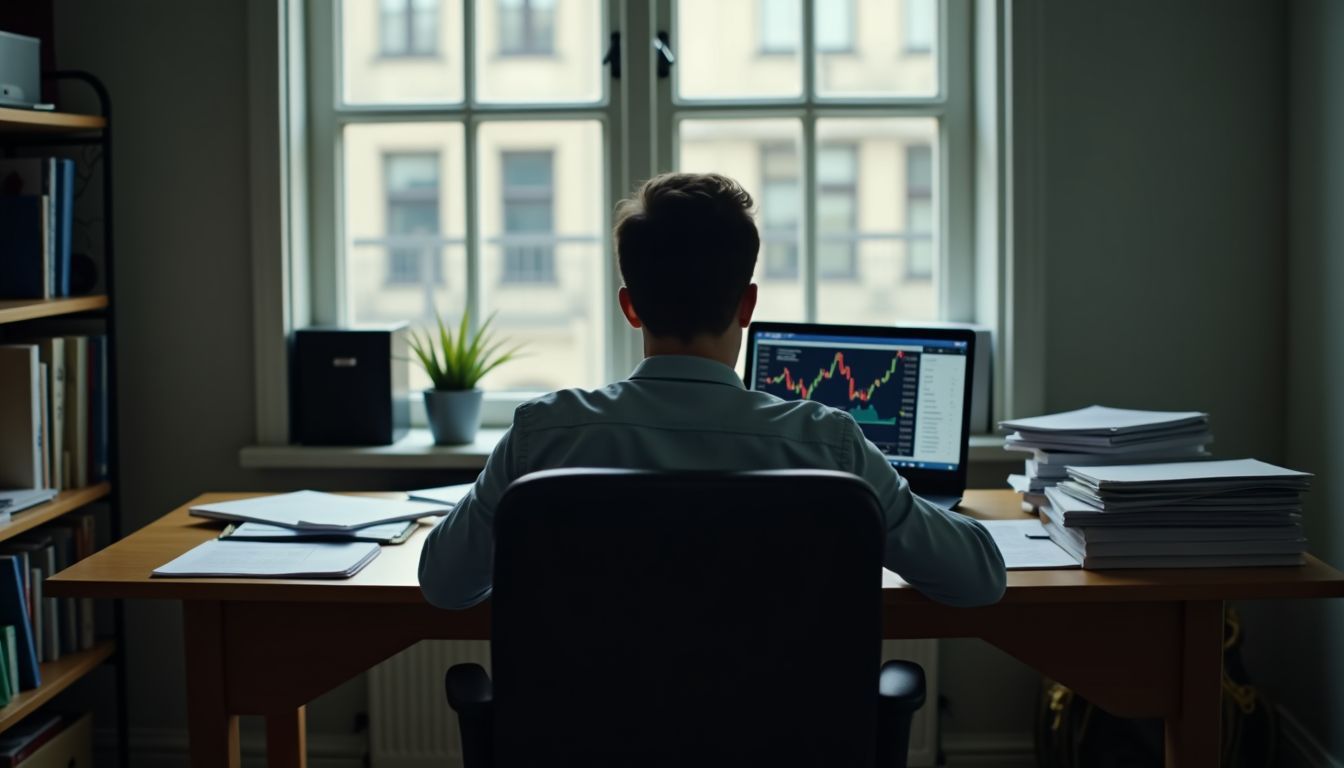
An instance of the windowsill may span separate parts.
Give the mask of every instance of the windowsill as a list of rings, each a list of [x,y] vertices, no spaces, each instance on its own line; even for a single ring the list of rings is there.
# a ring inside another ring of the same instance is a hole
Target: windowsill
[[[248,446],[240,450],[239,457],[241,467],[253,469],[481,469],[505,430],[501,428],[482,427],[474,443],[460,446],[434,446],[428,430],[423,428],[412,429],[407,436],[392,445],[380,446]],[[1003,450],[1003,437],[994,435],[975,435],[970,438],[970,460],[972,464],[1008,462],[1020,463],[1021,455]]]

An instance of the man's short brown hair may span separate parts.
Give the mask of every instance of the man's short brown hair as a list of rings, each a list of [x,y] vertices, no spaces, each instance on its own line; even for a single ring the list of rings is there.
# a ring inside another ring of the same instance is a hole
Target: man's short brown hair
[[[632,197],[618,204],[614,234],[621,274],[636,313],[652,336],[675,337],[687,342],[702,334],[719,335],[734,321],[736,309],[754,271],[760,240],[752,213],[753,199],[736,181],[718,174],[665,173],[646,181]]]

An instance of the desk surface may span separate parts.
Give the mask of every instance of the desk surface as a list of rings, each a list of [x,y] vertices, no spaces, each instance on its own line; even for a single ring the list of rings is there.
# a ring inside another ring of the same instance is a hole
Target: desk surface
[[[47,595],[163,599],[245,601],[423,603],[417,580],[418,559],[429,524],[425,523],[402,545],[384,546],[378,557],[354,577],[344,580],[205,579],[150,578],[150,571],[220,533],[224,525],[188,515],[190,505],[261,495],[253,493],[212,493],[203,495],[47,580]],[[1308,555],[1307,564],[1297,567],[1094,571],[1074,570],[1010,571],[1004,602],[1043,603],[1062,601],[1114,602],[1165,600],[1205,600],[1344,597],[1344,574]],[[963,512],[980,519],[1021,519],[1027,517],[1021,510],[1018,496],[1010,490],[967,491]],[[887,603],[927,600],[890,572],[884,571],[884,593]]]

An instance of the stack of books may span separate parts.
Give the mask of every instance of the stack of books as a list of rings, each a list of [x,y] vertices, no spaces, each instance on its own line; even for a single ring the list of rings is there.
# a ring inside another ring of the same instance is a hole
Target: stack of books
[[[1030,418],[1000,422],[1000,428],[1012,432],[1005,440],[1005,449],[1029,453],[1023,474],[1009,475],[1009,485],[1022,494],[1025,508],[1037,510],[1046,503],[1045,490],[1067,478],[1067,467],[1170,462],[1201,459],[1208,456],[1207,447],[1213,440],[1206,413],[1132,410],[1092,406],[1082,409]]]
[[[1069,467],[1067,479],[1046,490],[1048,502],[1042,509],[1044,527],[1052,540],[1091,569],[1109,568],[1224,567],[1295,565],[1303,563],[1306,544],[1301,525],[1301,496],[1309,487],[1311,475],[1251,459],[1150,464]]]

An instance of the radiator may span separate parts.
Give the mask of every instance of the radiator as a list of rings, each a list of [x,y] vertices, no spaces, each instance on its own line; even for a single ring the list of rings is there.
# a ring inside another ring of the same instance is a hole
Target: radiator
[[[371,768],[440,768],[462,766],[456,719],[446,702],[443,687],[444,672],[456,663],[476,662],[489,669],[489,647],[486,641],[423,641],[372,669],[369,676]],[[912,727],[909,765],[913,768],[934,766],[937,752],[938,645],[936,640],[890,640],[883,643],[883,659],[899,658],[916,662],[925,669],[928,682],[927,705],[917,714]]]

